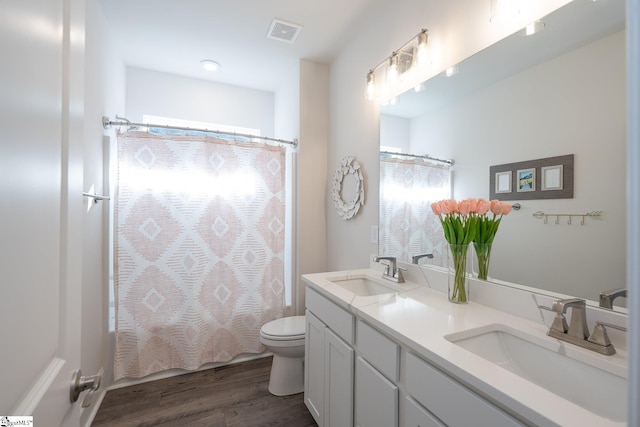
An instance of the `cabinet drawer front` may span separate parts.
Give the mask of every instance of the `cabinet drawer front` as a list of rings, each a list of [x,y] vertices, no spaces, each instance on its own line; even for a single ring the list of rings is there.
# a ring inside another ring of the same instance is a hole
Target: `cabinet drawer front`
[[[350,345],[354,345],[354,336],[355,320],[353,315],[338,306],[312,289],[308,287],[306,289],[306,308],[310,311],[329,327],[333,331]]]
[[[356,388],[355,392],[356,398],[356,427],[397,427],[398,423],[398,387],[389,381],[372,366],[360,357],[356,357]]]
[[[412,399],[408,397],[405,397],[404,402],[405,405],[403,422],[402,427],[446,427],[441,422]]]
[[[399,377],[399,345],[359,319],[357,333],[357,346],[364,358],[388,378],[394,381],[398,381]]]
[[[406,359],[406,373],[407,391],[416,400],[446,424],[454,426],[471,425],[518,426],[522,425],[510,416],[429,364],[408,352]]]

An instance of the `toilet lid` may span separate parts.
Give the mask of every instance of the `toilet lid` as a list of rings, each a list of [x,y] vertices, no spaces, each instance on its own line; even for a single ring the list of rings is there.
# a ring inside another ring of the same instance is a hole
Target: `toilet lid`
[[[285,317],[271,321],[262,326],[261,331],[263,335],[271,337],[274,339],[295,339],[304,338],[305,334],[305,316],[288,316],[290,317]]]

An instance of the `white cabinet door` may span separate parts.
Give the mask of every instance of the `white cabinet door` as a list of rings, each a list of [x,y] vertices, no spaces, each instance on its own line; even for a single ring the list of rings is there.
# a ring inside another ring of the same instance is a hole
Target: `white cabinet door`
[[[372,366],[359,356],[356,360],[355,382],[356,384],[355,397],[356,403],[356,420],[355,425],[358,427],[397,427],[398,423],[398,387],[389,381]]]
[[[307,311],[306,316],[305,364],[304,401],[317,424],[322,427],[324,423],[325,371],[324,365],[325,353],[324,349],[325,343],[325,332],[326,326],[316,317],[311,312]]]
[[[354,350],[327,327],[325,330],[325,370],[324,427],[348,427],[353,425],[353,382],[354,360]]]
[[[438,419],[423,408],[409,397],[404,397],[404,409],[402,427],[445,427]]]

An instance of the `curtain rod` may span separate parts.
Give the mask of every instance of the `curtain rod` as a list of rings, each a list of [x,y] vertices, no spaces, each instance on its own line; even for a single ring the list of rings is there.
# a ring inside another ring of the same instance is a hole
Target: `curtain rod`
[[[386,151],[380,151],[380,155],[402,156],[407,157],[424,159],[428,160],[442,163],[447,164],[452,166],[455,164],[454,160],[448,160],[436,158],[426,155],[407,154],[403,153]]]
[[[102,119],[103,128],[107,129],[112,126],[142,127],[153,128],[160,128],[164,129],[188,131],[206,132],[235,137],[242,137],[254,139],[257,139],[291,145],[295,148],[298,144],[298,139],[290,140],[279,139],[262,136],[224,131],[214,130],[203,128],[183,127],[179,126],[163,125],[147,123],[138,123],[130,122],[128,119],[116,116],[116,120],[111,120],[104,115]]]

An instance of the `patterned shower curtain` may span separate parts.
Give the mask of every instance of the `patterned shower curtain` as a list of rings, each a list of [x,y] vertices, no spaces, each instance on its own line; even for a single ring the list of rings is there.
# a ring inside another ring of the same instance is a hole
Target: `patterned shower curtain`
[[[434,254],[433,265],[444,265],[442,255],[447,248],[443,246],[444,236],[438,219],[433,213],[430,206],[432,202],[449,197],[451,188],[450,165],[433,163],[421,160],[390,157],[380,157],[380,195],[379,210],[380,247],[379,254],[392,254],[399,259],[407,261],[414,255],[429,252]]]
[[[114,250],[115,254],[116,348],[114,367],[115,379],[140,377],[172,368],[193,370],[208,362],[225,362],[242,353],[260,353],[265,350],[259,341],[259,330],[264,323],[284,315],[285,149],[261,144],[231,142],[204,136],[155,135],[144,132],[130,132],[118,137],[118,185],[116,193]]]

